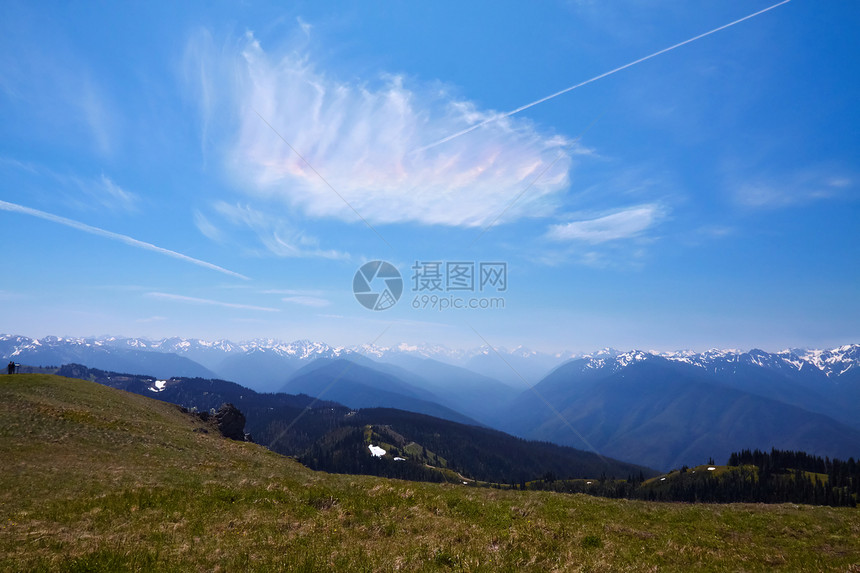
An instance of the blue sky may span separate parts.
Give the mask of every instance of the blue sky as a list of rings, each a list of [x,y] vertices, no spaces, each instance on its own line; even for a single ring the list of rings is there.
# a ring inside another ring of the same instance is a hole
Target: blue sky
[[[397,3],[85,4],[4,2],[0,10],[0,233],[6,265],[0,281],[0,331],[26,335],[316,339],[335,344],[443,343],[449,346],[520,345],[547,351],[588,351],[603,347],[661,349],[823,347],[858,341],[860,320],[860,136],[860,9],[852,3],[790,2],[606,76],[608,72],[772,6],[773,2],[582,1],[537,3]],[[506,291],[442,294],[502,297],[505,309],[416,310],[411,267],[417,262],[505,262],[508,281]],[[403,273],[404,293],[394,308],[368,311],[352,296],[353,277],[362,263],[389,260]],[[518,108],[593,78],[599,79],[511,115]]]

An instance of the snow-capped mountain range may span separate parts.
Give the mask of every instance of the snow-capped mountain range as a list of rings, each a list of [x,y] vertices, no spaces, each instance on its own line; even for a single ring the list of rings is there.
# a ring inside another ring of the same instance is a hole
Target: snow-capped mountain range
[[[835,379],[847,374],[860,375],[860,344],[850,344],[831,349],[789,349],[773,353],[757,349],[746,351],[731,349],[712,349],[702,352],[687,351],[665,352],[635,350],[624,352],[613,349],[606,349],[590,354],[575,357],[585,361],[584,368],[599,369],[605,368],[620,369],[634,363],[656,357],[661,357],[674,362],[689,364],[710,372],[716,372],[739,366],[756,366],[789,374],[795,373],[823,375],[830,379]]]
[[[93,338],[28,337],[0,335],[0,357],[30,366],[57,366],[74,363],[105,371],[153,376],[150,392],[160,395],[172,377],[228,380],[260,392],[325,393],[325,398],[354,407],[391,407],[438,416],[460,415],[521,437],[581,447],[581,439],[569,430],[573,423],[601,453],[657,467],[672,467],[711,455],[724,456],[740,447],[799,449],[825,455],[854,456],[860,437],[855,405],[860,403],[860,343],[819,350],[790,349],[778,352],[727,350],[661,352],[605,349],[585,355],[539,353],[524,348],[451,350],[443,346],[415,345],[337,347],[306,340],[289,342],[267,339],[239,342],[173,338],[158,340],[113,337]],[[354,362],[344,378],[343,357]],[[351,403],[360,398],[369,402]]]
[[[47,336],[39,339],[12,335],[0,334],[0,352],[10,359],[38,349],[62,347],[76,347],[133,350],[176,354],[206,363],[206,356],[224,357],[261,352],[302,360],[339,357],[353,353],[384,361],[391,356],[406,355],[421,358],[429,358],[456,365],[464,364],[476,356],[491,356],[496,353],[525,359],[538,357],[555,359],[560,362],[575,355],[569,353],[551,355],[529,350],[521,346],[510,350],[502,348],[492,349],[485,346],[467,350],[451,349],[441,345],[412,345],[404,343],[392,346],[383,346],[368,344],[353,346],[332,346],[325,343],[306,340],[287,342],[275,339],[257,339],[239,342],[224,340],[206,340],[174,337],[157,340],[138,338],[110,337],[67,337]]]
[[[620,369],[634,363],[656,357],[695,366],[710,372],[725,371],[738,366],[756,366],[794,375],[822,375],[831,380],[860,372],[860,344],[850,344],[831,349],[789,349],[774,353],[759,350],[713,349],[702,352],[688,351],[663,352],[638,350],[622,351],[608,348],[589,354],[563,353],[551,354],[534,351],[521,346],[512,349],[481,347],[465,350],[430,344],[414,345],[403,343],[391,346],[372,345],[368,344],[347,347],[306,340],[286,342],[275,339],[258,339],[240,342],[172,337],[159,340],[118,337],[98,337],[76,338],[50,336],[39,338],[0,334],[0,355],[6,360],[52,358],[56,361],[71,360],[82,351],[101,355],[112,352],[154,352],[179,356],[195,362],[215,373],[220,373],[226,363],[251,360],[256,357],[279,358],[300,365],[318,358],[335,358],[358,354],[380,362],[395,362],[403,357],[434,360],[478,371],[483,374],[507,381],[535,383],[544,374],[563,363],[575,359],[582,360],[583,369]]]

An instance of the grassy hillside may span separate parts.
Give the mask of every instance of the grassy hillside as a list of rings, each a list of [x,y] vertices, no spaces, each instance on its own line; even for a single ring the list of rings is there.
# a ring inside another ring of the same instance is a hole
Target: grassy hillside
[[[65,365],[55,372],[43,372],[87,380],[202,411],[219,408],[225,402],[235,404],[246,416],[246,430],[252,434],[255,441],[278,453],[295,457],[311,468],[329,472],[363,474],[402,479],[433,481],[460,481],[455,473],[437,471],[424,467],[427,463],[437,465],[433,460],[423,458],[423,446],[448,460],[446,466],[479,481],[518,483],[539,478],[550,472],[561,477],[630,476],[644,472],[645,476],[657,475],[656,471],[581,451],[542,442],[530,442],[493,430],[407,411],[382,408],[365,409],[355,412],[337,403],[314,399],[306,395],[260,394],[234,383],[220,380],[172,378],[153,393],[154,377],[113,373],[76,365]],[[388,463],[371,457],[362,434],[365,425],[388,426],[393,435],[382,440],[402,446],[415,441],[420,455],[409,454],[405,463],[394,463],[388,455]]]
[[[786,505],[696,505],[635,502],[541,492],[502,491],[458,485],[418,483],[359,476],[318,474],[256,445],[225,440],[172,405],[87,382],[44,375],[0,375],[0,570],[120,571],[125,570],[193,571],[274,570],[570,571],[735,570],[860,570],[860,514],[858,510]]]

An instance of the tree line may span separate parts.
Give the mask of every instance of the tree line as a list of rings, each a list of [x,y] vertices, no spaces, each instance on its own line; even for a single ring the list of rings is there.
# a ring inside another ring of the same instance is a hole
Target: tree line
[[[547,474],[543,479],[523,484],[524,488],[596,495],[604,497],[664,501],[721,503],[741,502],[758,503],[795,503],[819,505],[856,507],[860,494],[860,463],[850,457],[847,461],[814,456],[804,452],[773,449],[769,452],[758,450],[744,450],[731,454],[727,466],[708,470],[692,470],[686,466],[661,478],[646,480],[640,475],[629,475],[625,481],[603,476],[595,480],[559,480]]]

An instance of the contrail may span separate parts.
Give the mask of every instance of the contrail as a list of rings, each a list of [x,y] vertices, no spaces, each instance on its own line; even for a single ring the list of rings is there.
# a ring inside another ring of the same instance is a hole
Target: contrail
[[[413,153],[423,151],[447,142],[477,129],[488,124],[511,116],[534,106],[601,79],[675,49],[750,19],[788,3],[790,0],[783,1],[764,9],[714,29],[681,42],[584,81],[505,113],[498,114],[484,121],[423,147],[416,149]]]
[[[67,218],[24,206],[0,200],[0,209],[29,215],[60,224],[85,232],[121,242],[131,246],[159,253],[212,270],[245,280],[251,280],[248,277],[213,264],[167,249],[123,235],[92,226]]]

